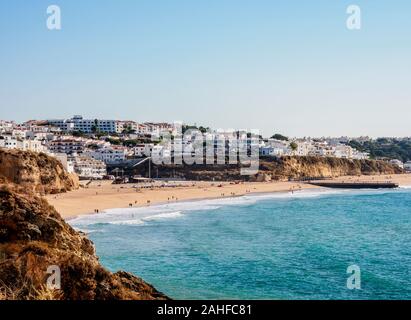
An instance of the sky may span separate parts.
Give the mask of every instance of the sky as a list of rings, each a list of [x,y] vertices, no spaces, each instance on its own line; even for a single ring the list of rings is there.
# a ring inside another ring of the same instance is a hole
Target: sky
[[[78,113],[87,118],[128,119],[139,121],[176,121],[225,129],[258,129],[265,136],[280,133],[290,136],[411,136],[411,2],[407,0],[311,0],[47,0],[0,0],[0,119],[22,121],[33,119],[68,118]],[[361,30],[350,30],[346,28],[347,8],[351,3],[361,7]],[[61,9],[62,29],[50,31],[46,26],[48,5],[58,5]]]

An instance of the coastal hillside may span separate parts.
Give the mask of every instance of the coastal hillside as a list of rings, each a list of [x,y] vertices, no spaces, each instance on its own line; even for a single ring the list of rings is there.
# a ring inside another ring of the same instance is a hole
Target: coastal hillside
[[[0,177],[7,182],[16,184],[22,186],[31,191],[40,194],[51,194],[65,192],[78,188],[78,177],[74,174],[70,174],[65,171],[61,163],[56,159],[41,153],[37,153],[26,151],[16,150],[18,149],[8,150],[0,149]]]
[[[190,180],[226,181],[229,180],[247,180],[256,181],[277,180],[281,181],[293,179],[318,178],[339,177],[339,176],[376,175],[399,174],[405,172],[400,168],[385,161],[367,160],[358,160],[328,157],[291,156],[277,157],[266,157],[260,159],[259,174],[250,177],[240,175],[240,166],[236,165],[174,165],[151,166],[151,176],[164,178],[173,177],[184,178]],[[139,168],[133,173],[148,177],[148,165]]]
[[[106,270],[100,265],[92,243],[85,235],[76,231],[64,221],[56,211],[43,199],[33,194],[27,192],[20,187],[11,185],[2,185],[0,189],[0,299],[35,299],[66,299],[73,300],[112,299],[163,299],[167,298],[141,279],[125,272],[112,273]],[[56,290],[47,285],[47,279],[52,275],[47,273],[48,269],[53,266],[59,267],[61,272],[61,290]]]

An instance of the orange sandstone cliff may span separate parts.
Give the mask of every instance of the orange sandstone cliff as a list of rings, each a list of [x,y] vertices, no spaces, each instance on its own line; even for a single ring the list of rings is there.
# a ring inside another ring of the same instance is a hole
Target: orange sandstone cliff
[[[64,169],[62,165],[57,159],[50,157],[45,154],[18,150],[6,150],[0,149],[0,176],[8,182],[16,184],[36,193],[41,194],[59,193],[69,191],[78,188],[78,179],[77,175],[67,173]]]
[[[37,194],[52,193],[66,191],[77,187],[76,179],[66,173],[60,164],[46,155],[19,151],[0,151],[0,299],[68,299],[72,300],[115,299],[166,299],[167,297],[139,278],[127,272],[112,273],[103,268],[100,264],[92,242],[82,233],[76,231],[62,219],[55,209]],[[54,280],[48,286],[48,281],[55,271],[57,266],[60,271],[60,286],[56,289]]]

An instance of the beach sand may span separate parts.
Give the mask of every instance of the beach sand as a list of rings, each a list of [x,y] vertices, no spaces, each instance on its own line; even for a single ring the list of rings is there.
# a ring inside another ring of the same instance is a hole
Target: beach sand
[[[298,190],[319,188],[308,184],[296,182],[266,182],[244,183],[236,184],[228,182],[171,182],[177,186],[171,187],[135,188],[136,184],[131,184],[113,185],[111,181],[95,181],[86,186],[74,191],[56,195],[50,195],[46,197],[50,204],[54,206],[64,219],[70,219],[83,214],[91,214],[113,208],[122,208],[147,206],[156,204],[180,201],[195,200],[238,196],[253,193],[290,192],[298,192]],[[392,175],[349,177],[340,177],[334,180],[343,181],[391,181],[396,182],[403,186],[406,185],[411,185],[411,174],[406,174],[402,175]]]

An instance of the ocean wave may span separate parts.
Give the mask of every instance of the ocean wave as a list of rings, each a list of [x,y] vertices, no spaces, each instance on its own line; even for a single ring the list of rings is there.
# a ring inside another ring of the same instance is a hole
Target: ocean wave
[[[88,234],[97,233],[101,233],[105,231],[99,230],[88,229],[84,228],[74,227],[74,228],[76,231],[84,233],[88,235]]]
[[[168,212],[151,216],[141,219],[144,221],[147,221],[160,220],[177,218],[183,216],[182,211],[177,211],[175,212]]]
[[[114,221],[108,222],[108,224],[119,225],[128,225],[132,226],[135,225],[139,225],[144,224],[144,221],[140,219],[135,219],[133,220],[126,220]]]
[[[366,190],[362,191],[358,190],[332,189],[309,189],[290,192],[258,193],[235,197],[178,202],[149,206],[151,207],[125,208],[110,209],[98,214],[80,216],[69,221],[73,227],[86,228],[92,225],[93,227],[106,224],[117,225],[133,225],[138,226],[151,221],[179,218],[190,211],[203,211],[216,210],[222,207],[235,206],[251,205],[260,201],[275,199],[290,200],[308,198],[313,198],[343,194],[364,194],[375,193],[379,191]]]

